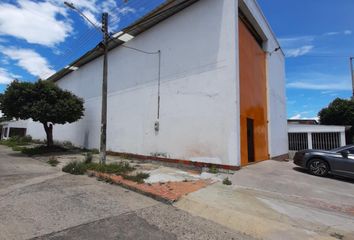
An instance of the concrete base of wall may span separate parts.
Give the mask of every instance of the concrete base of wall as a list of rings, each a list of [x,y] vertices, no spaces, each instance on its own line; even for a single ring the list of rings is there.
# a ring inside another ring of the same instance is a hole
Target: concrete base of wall
[[[129,153],[116,152],[108,151],[107,154],[113,156],[117,156],[121,157],[141,160],[146,161],[158,161],[165,165],[165,164],[174,165],[178,165],[185,168],[190,168],[194,169],[197,168],[201,170],[202,168],[206,168],[215,167],[220,169],[236,171],[241,169],[240,168],[239,166],[234,166],[217,164],[213,164],[200,162],[196,162],[188,160],[175,159],[160,157],[142,155]]]
[[[279,155],[271,158],[272,160],[281,161],[285,161],[289,159],[289,154],[281,154],[283,155]]]

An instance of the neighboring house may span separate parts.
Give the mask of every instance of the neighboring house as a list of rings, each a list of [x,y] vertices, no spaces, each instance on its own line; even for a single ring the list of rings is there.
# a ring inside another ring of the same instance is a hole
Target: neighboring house
[[[1,122],[0,127],[1,128],[0,133],[1,131],[0,139],[7,139],[14,136],[26,136],[27,128],[29,121],[21,120],[17,121],[13,120],[14,121],[9,121]]]
[[[288,123],[291,124],[300,124],[315,125],[320,124],[316,121],[318,120],[312,119],[288,119]]]
[[[296,151],[307,149],[315,149],[328,150],[340,147],[346,145],[346,136],[345,134],[346,130],[346,126],[340,126],[318,125],[308,124],[288,123],[289,154],[291,158]]]
[[[255,0],[174,0],[166,3],[134,24],[124,29],[120,39],[125,40],[110,43],[108,78],[108,104],[107,149],[116,152],[132,153],[142,155],[166,155],[170,158],[206,163],[217,164],[236,169],[249,163],[275,158],[286,158],[288,151],[285,88],[284,57],[275,36]],[[71,91],[85,100],[85,115],[79,122],[68,125],[54,127],[54,138],[60,141],[70,141],[76,145],[88,148],[99,148],[100,134],[102,70],[102,51],[98,46],[67,67],[48,78],[62,88]],[[45,137],[41,124],[29,123],[27,133],[37,140]],[[122,46],[123,42],[133,37],[135,38],[123,45],[149,52],[161,51],[161,60],[158,54],[145,54]]]

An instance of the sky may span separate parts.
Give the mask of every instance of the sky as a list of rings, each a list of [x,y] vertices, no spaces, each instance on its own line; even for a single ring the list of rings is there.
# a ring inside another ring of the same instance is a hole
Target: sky
[[[318,111],[334,99],[338,97],[347,98],[351,96],[351,80],[349,66],[349,57],[354,55],[354,0],[258,0],[261,7],[279,41],[282,48],[286,55],[286,79],[287,109],[289,118],[316,118]],[[99,32],[75,12],[64,5],[62,0],[0,0],[0,93],[4,91],[8,83],[15,79],[22,81],[34,81],[39,78],[44,79],[82,55],[87,51],[96,46],[101,39]],[[99,26],[102,11],[108,11],[110,21],[109,28],[112,33],[117,32],[160,4],[164,0],[70,0],[74,5]]]
[[[351,95],[351,81],[349,57],[354,55],[354,0],[257,0],[261,7],[280,43],[280,44],[286,55],[286,77],[287,109],[289,118],[316,118],[319,111],[337,97],[344,98],[349,98]]]
[[[78,13],[69,8],[64,5],[64,0],[0,0],[0,94],[13,79],[17,79],[21,81],[35,81],[38,79],[45,79],[57,71],[61,69],[94,47],[101,41],[102,37],[101,33],[94,27],[80,17]],[[96,26],[100,27],[101,17],[102,12],[108,12],[109,16],[109,30],[112,34],[118,32],[123,28],[129,25],[143,15],[160,5],[163,0],[68,0],[92,21]]]

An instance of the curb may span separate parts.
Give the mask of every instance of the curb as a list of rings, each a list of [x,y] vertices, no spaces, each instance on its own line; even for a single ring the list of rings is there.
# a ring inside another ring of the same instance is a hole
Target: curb
[[[152,198],[158,201],[166,204],[171,205],[180,199],[182,196],[199,189],[194,189],[191,191],[187,191],[184,193],[173,192],[172,190],[167,187],[168,183],[161,184],[157,183],[155,184],[137,183],[133,181],[124,179],[122,176],[112,174],[102,173],[90,170],[86,172],[88,176],[91,177],[101,178],[109,180],[110,183],[120,186],[124,188]],[[171,195],[170,197],[166,196],[162,196],[162,194],[156,193],[156,188],[161,185],[161,191]],[[205,187],[211,183],[210,181],[200,180],[201,189]],[[180,182],[180,184],[188,184],[184,183]],[[197,181],[192,184],[198,183]]]

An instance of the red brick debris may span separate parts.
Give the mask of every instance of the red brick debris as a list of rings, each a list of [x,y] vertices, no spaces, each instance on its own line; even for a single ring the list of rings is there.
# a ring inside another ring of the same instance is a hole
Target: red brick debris
[[[111,182],[126,188],[143,194],[151,197],[157,200],[162,201],[166,203],[171,203],[175,202],[185,195],[203,188],[213,183],[210,179],[205,180],[189,181],[177,182],[155,183],[150,184],[148,183],[139,183],[129,180],[124,179],[122,176],[112,174],[102,173],[94,171],[88,171],[88,175],[94,176],[100,178],[107,179]]]

